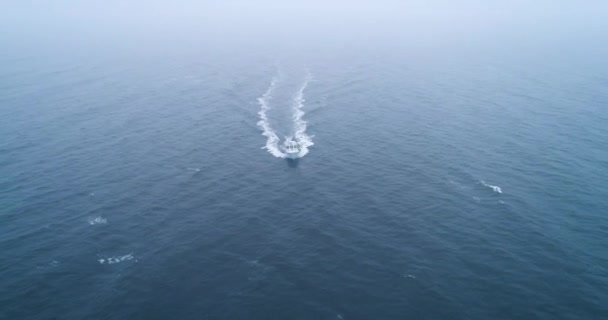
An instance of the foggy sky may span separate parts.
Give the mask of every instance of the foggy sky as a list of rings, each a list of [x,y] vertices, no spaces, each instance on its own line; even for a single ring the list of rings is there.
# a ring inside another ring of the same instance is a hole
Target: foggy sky
[[[175,1],[143,0],[124,1],[114,0],[101,1],[67,0],[44,1],[40,0],[4,0],[0,12],[0,38],[7,43],[34,41],[60,42],[75,39],[103,42],[147,41],[182,38],[201,42],[208,41],[219,44],[239,44],[266,46],[281,44],[296,46],[300,44],[324,46],[342,43],[357,43],[370,46],[386,43],[419,44],[496,41],[518,39],[523,43],[562,41],[580,41],[603,42],[607,40],[608,20],[608,1],[585,0],[581,1],[522,1],[484,1],[478,0],[456,1],[441,0],[365,1],[361,0],[339,1],[300,0],[292,1],[246,1],[242,0],[210,1],[180,0]]]

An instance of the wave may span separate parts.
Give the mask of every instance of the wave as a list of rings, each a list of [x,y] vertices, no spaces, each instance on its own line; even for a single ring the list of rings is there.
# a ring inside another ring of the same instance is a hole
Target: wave
[[[92,225],[101,224],[105,224],[107,223],[107,219],[100,216],[96,216],[98,217],[90,218],[88,221],[89,224]]]
[[[502,194],[502,189],[498,186],[488,184],[482,180],[478,181],[484,186],[493,189],[493,191],[497,193]]]
[[[60,262],[56,260],[52,260],[51,262],[43,265],[37,266],[36,269],[47,269],[54,268],[59,266]]]
[[[302,85],[298,91],[294,98],[293,108],[294,116],[293,114],[294,128],[294,137],[296,141],[300,147],[299,157],[303,157],[309,152],[308,147],[314,145],[312,140],[312,136],[306,134],[307,125],[307,121],[303,120],[305,113],[302,109],[305,101],[304,96],[304,92],[309,83],[312,79],[312,75],[308,73]]]
[[[131,253],[126,255],[106,258],[102,258],[98,259],[99,263],[102,264],[106,264],[104,263],[110,264],[114,264],[119,263],[124,261],[133,260],[134,258],[133,254]]]
[[[265,146],[261,148],[265,149],[274,156],[280,158],[285,158],[286,154],[282,152],[279,146],[280,139],[270,125],[268,118],[267,113],[271,108],[269,102],[272,96],[272,94],[278,81],[278,76],[275,76],[271,81],[270,86],[262,96],[258,98],[258,102],[261,107],[258,113],[260,119],[257,124],[262,130],[262,135],[266,137],[267,139]]]

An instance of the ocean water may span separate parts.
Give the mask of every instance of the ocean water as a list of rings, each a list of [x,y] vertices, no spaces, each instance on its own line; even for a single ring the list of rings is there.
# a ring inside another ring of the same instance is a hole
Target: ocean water
[[[317,48],[278,54],[270,48],[252,46],[176,40],[168,48],[154,41],[124,46],[105,39],[102,44],[80,43],[15,42],[0,58],[0,319],[608,319],[608,112],[608,63],[589,43],[575,50],[544,44],[527,44],[510,51],[446,42],[436,46],[373,46],[363,43],[318,44]],[[297,161],[287,160],[281,146],[288,137],[298,141],[303,148]]]

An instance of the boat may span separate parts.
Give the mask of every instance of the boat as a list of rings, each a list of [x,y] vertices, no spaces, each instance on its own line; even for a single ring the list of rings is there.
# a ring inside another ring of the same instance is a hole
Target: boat
[[[300,152],[298,143],[292,140],[286,140],[284,144],[285,153],[286,153],[288,159],[294,159],[298,158]]]

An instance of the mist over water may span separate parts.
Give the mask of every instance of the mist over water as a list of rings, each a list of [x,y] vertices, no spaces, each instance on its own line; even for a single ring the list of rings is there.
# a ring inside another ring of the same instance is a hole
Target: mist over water
[[[605,244],[608,233],[607,113],[608,97],[608,4],[604,1],[233,1],[7,1],[0,14],[0,319],[608,319],[608,274]],[[286,162],[284,145],[290,139],[301,148],[298,161]]]

